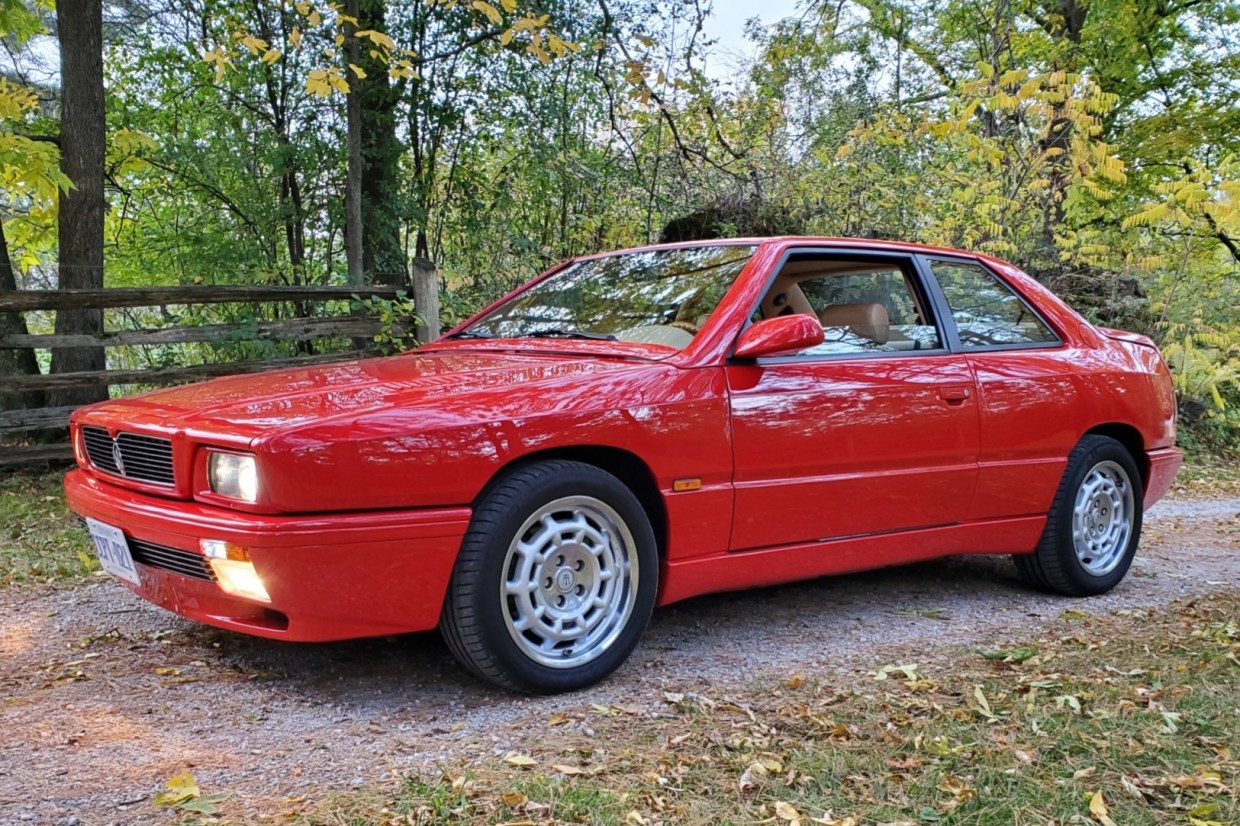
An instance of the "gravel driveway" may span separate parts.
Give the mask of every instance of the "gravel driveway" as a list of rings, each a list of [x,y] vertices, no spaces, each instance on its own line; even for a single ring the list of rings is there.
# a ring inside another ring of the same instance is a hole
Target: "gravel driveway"
[[[319,645],[289,644],[244,637],[187,622],[146,604],[109,579],[72,589],[0,589],[0,823],[168,823],[169,813],[152,807],[151,799],[170,776],[189,767],[206,792],[233,792],[226,813],[280,812],[301,794],[316,798],[402,773],[432,769],[439,760],[469,761],[519,748],[528,726],[543,726],[550,713],[598,704],[656,705],[663,692],[746,685],[756,679],[837,674],[903,657],[927,656],[953,642],[1012,642],[1032,635],[1067,608],[1102,614],[1126,608],[1151,607],[1240,584],[1240,498],[1163,502],[1148,515],[1141,553],[1126,581],[1107,597],[1078,601],[1040,595],[1020,587],[1007,558],[969,557],[736,594],[698,598],[657,612],[648,635],[625,668],[604,685],[570,697],[530,699],[493,691],[460,673],[436,634]]]

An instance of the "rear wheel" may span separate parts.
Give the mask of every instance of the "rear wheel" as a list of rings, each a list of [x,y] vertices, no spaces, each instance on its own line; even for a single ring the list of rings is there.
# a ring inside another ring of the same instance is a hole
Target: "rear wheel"
[[[1124,578],[1135,554],[1141,532],[1143,492],[1141,478],[1133,457],[1123,445],[1109,437],[1090,435],[1083,438],[1073,450],[1049,512],[1046,526],[1034,554],[1014,556],[1018,572],[1026,582],[1041,589],[1070,596],[1088,596],[1106,593]]]
[[[506,476],[485,493],[476,509],[455,566],[441,620],[441,629],[455,657],[474,674],[509,689],[535,693],[551,693],[584,687],[606,677],[628,657],[650,620],[657,588],[657,554],[651,525],[639,501],[621,481],[597,467],[558,459],[530,465]]]

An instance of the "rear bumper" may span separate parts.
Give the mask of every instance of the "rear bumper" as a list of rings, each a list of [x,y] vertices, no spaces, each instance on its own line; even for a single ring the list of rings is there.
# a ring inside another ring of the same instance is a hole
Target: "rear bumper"
[[[1166,493],[1172,484],[1183,459],[1183,455],[1180,449],[1172,447],[1148,451],[1146,455],[1149,466],[1149,471],[1144,493],[1143,508],[1148,509]]]
[[[228,595],[215,583],[138,562],[140,585],[124,584],[143,598],[182,616],[215,626],[266,637],[296,641],[323,641],[426,630],[436,626],[458,549],[471,515],[469,508],[284,516],[252,515],[192,502],[168,500],[107,484],[78,469],[65,476],[66,495],[72,512],[121,528],[128,538],[200,556],[200,539],[220,539],[245,547],[272,600],[268,604]]]

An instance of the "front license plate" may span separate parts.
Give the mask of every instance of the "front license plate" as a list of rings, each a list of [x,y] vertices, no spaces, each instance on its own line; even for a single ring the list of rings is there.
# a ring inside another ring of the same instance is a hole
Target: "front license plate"
[[[136,585],[140,585],[139,576],[125,537],[121,529],[87,517],[86,522],[102,567],[106,571]]]

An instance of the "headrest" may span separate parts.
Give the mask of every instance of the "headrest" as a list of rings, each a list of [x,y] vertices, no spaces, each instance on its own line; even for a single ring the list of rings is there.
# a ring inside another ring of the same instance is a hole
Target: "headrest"
[[[826,327],[848,327],[853,334],[873,341],[879,344],[886,344],[889,338],[889,318],[885,306],[880,303],[850,303],[827,306],[819,315],[819,321]]]

